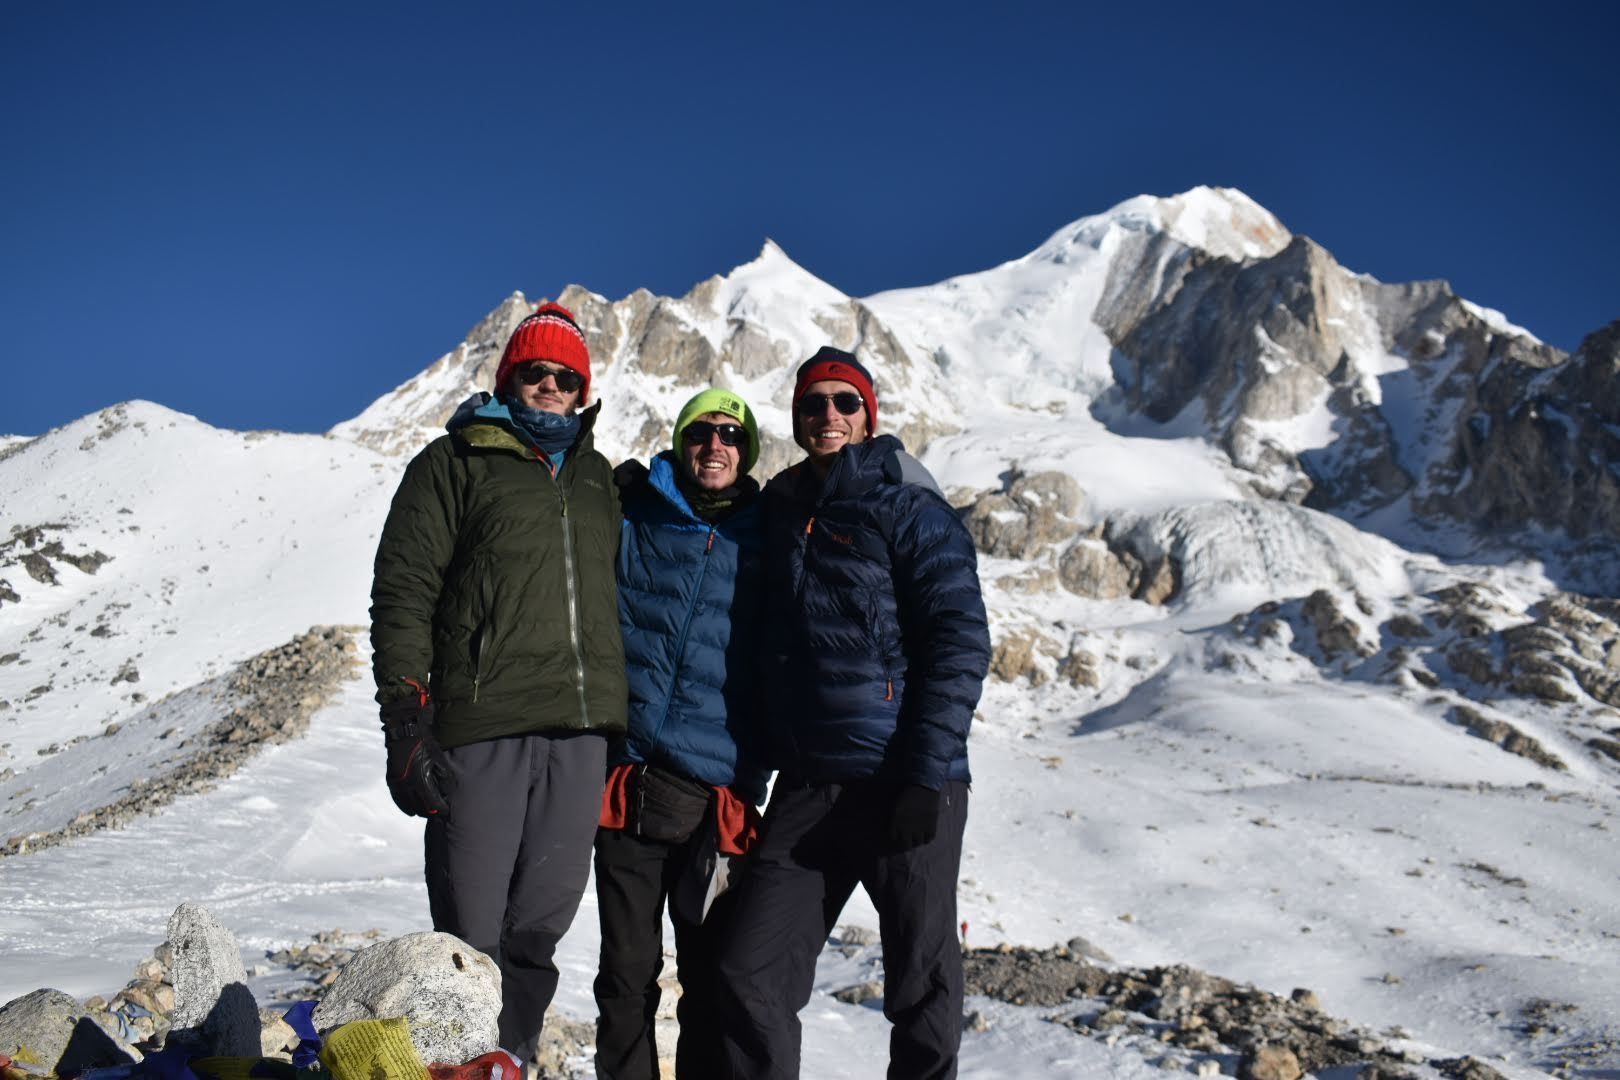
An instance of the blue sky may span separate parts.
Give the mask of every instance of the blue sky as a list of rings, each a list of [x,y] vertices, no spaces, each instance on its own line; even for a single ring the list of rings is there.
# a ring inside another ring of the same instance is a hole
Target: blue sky
[[[15,3],[0,6],[0,432],[35,434],[122,399],[148,398],[224,427],[323,431],[426,366],[515,288],[537,298],[576,282],[616,299],[639,287],[670,295],[752,258],[768,236],[804,267],[851,295],[934,282],[1020,256],[1063,225],[1137,194],[1171,194],[1202,183],[1239,187],[1352,268],[1389,281],[1437,277],[1565,350],[1620,313],[1620,84],[1611,76],[1620,4],[1157,4],[1138,15],[1086,5],[629,4],[598,12],[583,4]]]

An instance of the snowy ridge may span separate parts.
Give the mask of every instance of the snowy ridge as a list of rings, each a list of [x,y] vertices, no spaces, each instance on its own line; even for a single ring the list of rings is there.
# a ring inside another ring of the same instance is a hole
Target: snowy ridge
[[[1620,859],[1615,854],[1620,766],[1620,629],[1612,602],[1573,596],[1554,562],[1478,545],[1474,524],[1434,517],[1427,503],[1458,488],[1445,471],[1487,376],[1533,360],[1522,383],[1544,397],[1559,391],[1563,356],[1435,284],[1385,285],[1345,270],[1239,192],[1204,187],[1172,198],[1139,197],[1059,230],[1031,254],[932,286],[847,298],[767,241],[756,259],[672,299],[641,291],[615,301],[573,285],[558,298],[578,313],[593,347],[598,445],[613,460],[662,448],[675,410],[701,385],[730,385],[755,406],[768,437],[764,475],[797,456],[788,437],[793,368],[823,343],[855,349],[877,376],[883,429],[900,432],[971,519],[1029,527],[1026,539],[980,556],[998,658],[972,733],[974,791],[959,895],[969,943],[1049,945],[1083,935],[1126,964],[1183,963],[1282,993],[1311,986],[1331,1014],[1384,1031],[1399,1025],[1423,1056],[1485,1055],[1507,1077],[1536,1077],[1568,1060],[1593,1076],[1619,1069]],[[147,401],[113,407],[34,439],[0,443],[0,841],[92,807],[97,769],[125,786],[161,758],[162,731],[207,721],[212,678],[315,625],[365,624],[374,544],[404,463],[470,391],[487,389],[507,334],[533,305],[512,294],[438,360],[323,437],[221,431]],[[266,751],[225,782],[120,830],[0,862],[0,1002],[47,984],[81,995],[117,989],[183,898],[210,905],[250,951],[279,947],[332,927],[425,928],[419,826],[388,801],[368,679],[355,679],[313,717],[308,736]],[[1138,1040],[1105,1045],[1043,1020],[1061,1012],[976,1001],[989,1026],[965,1038],[962,1077],[1157,1075],[1166,1051]],[[806,1077],[869,1077],[887,1042],[880,1011],[837,1003],[831,992],[874,975],[879,957],[827,952],[805,1020]],[[562,949],[559,1009],[588,1020],[598,939],[590,895]],[[1173,593],[1096,592],[1076,563],[1118,571],[1128,555],[1148,571],[1173,566]],[[1011,499],[1020,479],[1058,476],[1075,488],[1072,506]],[[1578,402],[1545,400],[1536,423],[1586,431],[1603,417]],[[1530,1031],[1525,1012],[1538,999],[1574,1005],[1559,1031]],[[858,896],[843,921],[875,929],[875,916]]]

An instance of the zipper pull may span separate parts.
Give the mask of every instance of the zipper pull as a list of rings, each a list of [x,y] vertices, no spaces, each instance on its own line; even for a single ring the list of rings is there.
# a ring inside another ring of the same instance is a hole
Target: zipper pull
[[[714,545],[715,535],[715,529],[711,525],[708,535],[705,551],[706,556],[711,551]]]

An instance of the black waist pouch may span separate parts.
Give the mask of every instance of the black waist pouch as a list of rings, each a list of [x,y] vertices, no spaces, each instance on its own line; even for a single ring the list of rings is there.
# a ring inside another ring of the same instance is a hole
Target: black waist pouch
[[[632,833],[647,839],[680,844],[688,839],[703,821],[714,790],[708,785],[653,766],[641,766],[636,770],[631,798],[630,821],[626,824]]]

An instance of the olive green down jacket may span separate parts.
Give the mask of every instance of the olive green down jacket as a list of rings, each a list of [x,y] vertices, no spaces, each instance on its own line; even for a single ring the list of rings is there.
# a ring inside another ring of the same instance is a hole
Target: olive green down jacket
[[[583,413],[582,434],[554,478],[546,464],[504,424],[476,418],[430,443],[408,465],[383,529],[376,557],[371,612],[377,699],[384,704],[414,693],[406,680],[416,680],[431,689],[438,739],[447,747],[516,734],[621,733],[626,729],[627,694],[614,565],[622,519],[608,461],[591,447],[595,406]]]

